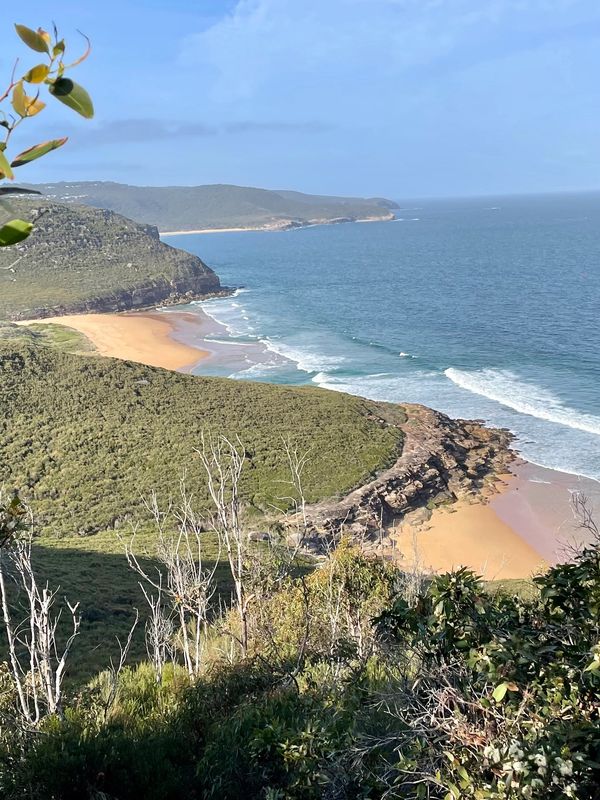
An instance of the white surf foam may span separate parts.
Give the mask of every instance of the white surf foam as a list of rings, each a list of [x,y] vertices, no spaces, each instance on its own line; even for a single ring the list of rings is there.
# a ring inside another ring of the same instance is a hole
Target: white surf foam
[[[520,413],[550,422],[600,436],[600,418],[576,410],[562,404],[561,400],[547,390],[519,379],[516,375],[508,371],[488,369],[470,372],[448,367],[444,373],[454,384],[466,390],[487,398]]]
[[[280,341],[275,341],[268,338],[259,340],[264,344],[266,348],[279,355],[296,363],[297,369],[308,373],[313,372],[321,373],[344,362],[345,358],[341,356],[326,355],[322,353],[307,348],[289,345]]]

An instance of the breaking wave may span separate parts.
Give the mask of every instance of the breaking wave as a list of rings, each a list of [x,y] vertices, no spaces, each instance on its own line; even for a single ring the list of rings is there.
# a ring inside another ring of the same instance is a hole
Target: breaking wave
[[[486,369],[470,372],[448,367],[444,372],[448,379],[461,388],[494,401],[523,414],[585,432],[600,436],[600,418],[565,406],[554,394],[540,387],[523,381],[509,371]]]

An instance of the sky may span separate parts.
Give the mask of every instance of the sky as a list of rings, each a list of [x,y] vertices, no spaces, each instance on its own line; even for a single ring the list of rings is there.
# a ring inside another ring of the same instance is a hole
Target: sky
[[[485,195],[600,189],[600,2],[596,0],[101,0],[56,0],[52,3],[28,0],[13,22],[48,28],[54,20],[74,55],[83,45],[78,29],[92,39],[92,55],[72,75],[94,98],[96,113],[93,122],[82,121],[56,101],[23,128],[18,143],[24,147],[42,139],[68,135],[71,141],[63,148],[21,169],[20,178],[31,182],[109,180],[141,185],[187,185],[225,183],[325,193],[398,198]],[[37,57],[20,42],[4,14],[0,34],[0,70],[8,82],[14,58],[20,57],[22,65],[36,63]]]

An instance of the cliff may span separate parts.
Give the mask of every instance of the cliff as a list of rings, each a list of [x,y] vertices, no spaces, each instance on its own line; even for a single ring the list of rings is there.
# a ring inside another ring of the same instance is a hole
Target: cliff
[[[169,246],[161,241],[156,227],[137,223],[108,210],[63,204],[43,199],[31,200],[20,199],[11,202],[11,213],[35,222],[35,229],[31,237],[15,247],[0,250],[0,319],[28,319],[74,313],[117,311],[189,300],[222,291],[218,276],[197,257]]]
[[[419,405],[403,404],[407,419],[399,426],[404,434],[404,447],[396,462],[373,480],[354,490],[340,500],[330,500],[309,506],[306,510],[308,532],[303,541],[304,549],[317,554],[322,553],[344,533],[368,547],[381,544],[387,526],[411,515],[427,513],[430,507],[469,496],[476,497],[488,482],[493,481],[498,474],[508,472],[508,465],[516,456],[510,448],[512,434],[506,430],[489,428],[476,421],[454,420],[441,413]],[[296,538],[297,519],[291,518],[286,522],[290,527],[292,541]]]

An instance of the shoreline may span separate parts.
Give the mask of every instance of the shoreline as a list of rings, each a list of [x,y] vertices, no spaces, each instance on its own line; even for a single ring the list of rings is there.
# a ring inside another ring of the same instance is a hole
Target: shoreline
[[[526,579],[544,567],[564,559],[569,547],[582,542],[581,533],[577,530],[570,504],[572,491],[578,491],[590,497],[591,503],[600,511],[600,482],[536,465],[517,457],[508,475],[496,475],[476,497],[462,499],[424,514],[415,522],[404,521],[389,531],[395,546],[395,557],[409,569],[416,564],[437,572],[464,565],[484,575],[485,579]],[[227,376],[248,368],[256,361],[259,343],[228,342],[226,328],[199,309],[192,311],[163,309],[159,311],[77,315],[49,318],[41,321],[75,329],[87,337],[100,355],[119,358],[168,369],[201,375],[207,361],[211,362],[211,373]],[[37,319],[18,324],[40,323]]]
[[[347,220],[315,221],[296,224],[274,225],[267,224],[262,226],[244,227],[208,228],[188,230],[162,231],[158,231],[161,237],[172,236],[237,232],[284,232],[319,226],[330,226],[342,224],[350,224],[393,221],[394,216],[382,218],[377,217],[352,220]]]
[[[580,528],[571,504],[573,492],[578,492],[590,499],[590,506],[600,510],[600,483],[591,479],[536,465],[517,457],[510,468],[510,473],[497,476],[477,497],[462,499],[433,510],[428,518],[413,524],[405,522],[392,529],[391,534],[400,563],[410,569],[419,568],[441,573],[462,566],[470,568],[488,580],[528,579],[548,567],[568,559],[574,550],[589,542],[589,536]]]
[[[176,329],[175,321],[169,319],[167,315],[157,312],[124,312],[118,313],[70,315],[23,321],[16,323],[25,326],[39,323],[60,325],[77,331],[86,337],[98,355],[132,361],[143,364],[178,371],[188,372],[200,362],[210,356],[210,352],[179,341],[174,336]]]

